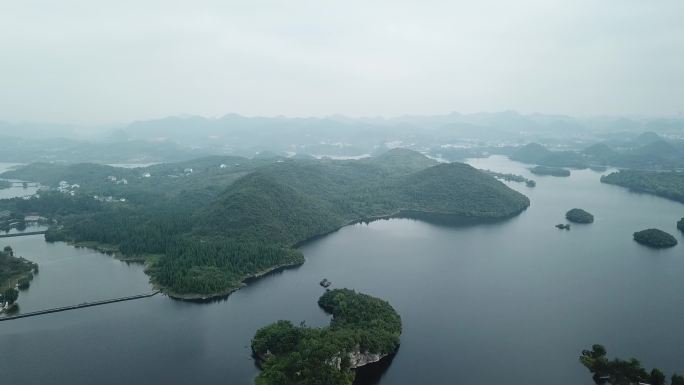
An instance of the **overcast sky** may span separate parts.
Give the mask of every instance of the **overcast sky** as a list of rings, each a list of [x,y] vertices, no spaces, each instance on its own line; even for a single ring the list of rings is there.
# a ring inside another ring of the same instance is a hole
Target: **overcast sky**
[[[457,1],[343,0],[222,1],[64,0],[56,1],[0,0],[0,120],[62,122],[88,124],[111,123],[181,114],[217,116],[232,112],[248,115],[318,116],[338,113],[354,116],[425,114],[510,110],[580,115],[613,114],[671,115],[684,113],[684,0],[485,0]]]

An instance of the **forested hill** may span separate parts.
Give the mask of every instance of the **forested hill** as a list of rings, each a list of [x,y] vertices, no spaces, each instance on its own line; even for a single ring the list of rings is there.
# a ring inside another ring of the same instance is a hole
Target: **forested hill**
[[[413,159],[408,163],[419,171],[408,172],[409,165],[397,166],[399,162],[389,156],[386,161],[371,162],[353,161],[329,161],[325,162],[297,161],[278,163],[258,170],[233,183],[216,201],[200,212],[197,220],[204,234],[224,235],[247,241],[269,241],[292,245],[316,235],[330,232],[350,222],[378,217],[416,213],[433,214],[440,217],[491,219],[502,218],[520,213],[529,203],[526,197],[510,189],[500,182],[468,165],[457,163],[435,165],[431,167],[417,166]],[[412,158],[417,154],[406,153]]]
[[[669,172],[657,172],[630,170],[622,170],[602,177],[601,181],[605,183],[617,185],[628,188],[633,191],[653,194],[674,200],[684,203],[684,172],[671,171]]]
[[[145,256],[151,264],[149,273],[155,283],[173,295],[199,297],[229,292],[240,286],[244,278],[281,266],[302,263],[304,258],[295,248],[297,244],[310,238],[333,231],[350,222],[381,217],[406,215],[443,221],[447,219],[490,220],[506,218],[523,211],[530,203],[526,197],[493,178],[465,164],[438,164],[416,152],[397,149],[376,158],[353,161],[290,159],[205,158],[197,161],[130,170],[91,165],[62,166],[45,164],[26,167],[12,172],[12,178],[53,182],[68,177],[81,186],[41,193],[41,198],[0,203],[5,209],[23,212],[38,212],[56,219],[60,223],[48,232],[47,239],[105,244],[126,256]],[[90,171],[82,174],[73,172],[71,168]]]

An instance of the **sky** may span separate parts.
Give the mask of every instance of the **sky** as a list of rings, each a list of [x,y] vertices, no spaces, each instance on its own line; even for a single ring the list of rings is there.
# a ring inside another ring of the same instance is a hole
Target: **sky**
[[[183,114],[218,116],[233,112],[250,116],[323,116],[333,114],[356,116],[387,116],[511,110],[576,115],[676,115],[684,113],[684,0],[486,0],[458,1],[346,0],[342,1],[308,0],[182,1],[0,0],[0,120],[88,124],[106,124]]]

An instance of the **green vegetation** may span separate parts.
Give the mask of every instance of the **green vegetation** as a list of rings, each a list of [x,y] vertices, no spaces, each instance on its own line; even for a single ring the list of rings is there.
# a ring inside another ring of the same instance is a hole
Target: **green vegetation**
[[[529,187],[536,187],[536,181],[528,179],[520,175],[513,174],[507,173],[500,173],[489,170],[481,170],[485,173],[498,179],[508,181],[524,183]]]
[[[9,232],[13,228],[20,230],[26,229],[26,224],[25,220],[24,215],[16,212],[12,212],[5,210],[0,210],[0,231]]]
[[[533,173],[537,175],[547,175],[559,177],[568,177],[571,175],[570,171],[562,168],[549,167],[543,166],[537,166],[529,170]]]
[[[396,149],[374,158],[352,161],[271,158],[254,160],[232,157],[211,157],[178,164],[157,165],[142,169],[121,169],[97,165],[81,165],[68,166],[44,164],[31,165],[11,172],[17,179],[36,180],[45,185],[54,186],[62,180],[79,185],[67,194],[55,191],[41,193],[39,199],[0,201],[0,210],[16,213],[38,213],[58,222],[46,234],[46,240],[93,244],[127,258],[145,258],[152,281],[171,295],[190,298],[225,294],[240,287],[246,278],[260,275],[276,268],[303,263],[303,257],[295,246],[315,236],[328,233],[354,221],[393,216],[412,216],[437,221],[466,220],[497,220],[515,215],[529,206],[529,199],[498,181],[465,164],[439,164],[414,151]],[[125,179],[127,183],[117,183],[107,176]],[[116,199],[102,199],[111,195]]]
[[[643,368],[639,360],[632,358],[628,360],[624,360],[617,358],[610,360],[606,357],[607,351],[602,345],[596,344],[592,346],[592,350],[583,350],[579,358],[580,362],[592,373],[594,382],[598,384],[627,385],[645,384],[656,385],[664,385],[666,382],[666,376],[660,369],[654,368],[649,372]],[[671,385],[684,385],[684,377],[677,374],[672,374],[671,381]]]
[[[550,150],[538,143],[531,143],[516,149],[509,155],[512,160],[551,167],[560,167],[581,168],[611,165],[617,167],[660,170],[680,168],[684,167],[684,152],[681,141],[675,141],[667,140],[654,133],[644,133],[633,140],[620,143],[598,143],[590,146],[581,151],[558,151]]]
[[[673,247],[677,245],[677,240],[671,235],[661,230],[657,229],[647,229],[642,231],[636,232],[633,235],[635,241],[644,245],[655,248],[666,248]]]
[[[582,209],[577,208],[573,208],[566,213],[566,219],[571,222],[584,224],[593,223],[594,219],[594,216],[588,212]]]
[[[303,325],[295,326],[288,321],[280,321],[258,330],[252,341],[252,351],[260,359],[262,371],[255,381],[257,385],[306,385],[313,384],[340,385],[351,385],[354,378],[353,368],[375,361],[395,352],[399,346],[402,327],[400,317],[392,307],[385,301],[347,289],[336,289],[325,293],[318,301],[318,305],[333,316],[329,327],[319,328],[310,328]]]
[[[1,301],[2,302],[6,302],[11,305],[15,303],[18,298],[18,291],[12,287],[6,289],[2,292]]]
[[[628,188],[632,191],[653,194],[673,200],[684,203],[684,172],[671,171],[667,172],[659,172],[628,170],[623,170],[601,177],[601,182],[620,186]]]
[[[542,165],[552,167],[562,167],[587,168],[587,162],[581,154],[571,151],[553,151],[546,149],[543,145],[536,143],[530,143],[518,149],[510,155],[510,159],[526,163]]]
[[[38,265],[23,258],[15,256],[11,247],[7,246],[0,252],[0,287],[13,289],[16,283],[21,290],[27,289],[30,283],[33,278],[33,274],[38,272]]]

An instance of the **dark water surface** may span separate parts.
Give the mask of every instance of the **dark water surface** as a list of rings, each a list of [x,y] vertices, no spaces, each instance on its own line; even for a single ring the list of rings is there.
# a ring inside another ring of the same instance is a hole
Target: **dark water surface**
[[[333,287],[348,287],[386,299],[400,312],[405,326],[400,350],[378,381],[382,384],[592,384],[591,378],[577,360],[580,351],[593,343],[605,343],[610,355],[638,356],[646,366],[684,373],[684,242],[674,223],[684,215],[684,205],[600,183],[596,171],[574,171],[570,178],[531,176],[523,165],[498,157],[470,161],[476,167],[521,174],[538,181],[535,189],[514,183],[508,184],[529,196],[533,205],[520,216],[501,223],[458,228],[441,227],[414,220],[396,219],[353,225],[304,246],[305,265],[261,279],[221,301],[205,304],[175,301],[162,296],[0,323],[0,384],[251,384],[257,372],[248,345],[256,329],[280,318],[322,326],[330,320],[315,304],[322,291],[318,283],[324,276],[333,282]],[[40,272],[29,290],[20,294],[21,311],[140,293],[151,290],[141,265],[129,265],[98,253],[61,244],[45,244],[40,236],[0,239],[21,255],[40,263]],[[632,232],[654,226],[676,235],[681,245],[665,251],[651,250],[632,242]],[[596,222],[561,232],[553,226],[564,221],[564,213],[575,206],[594,213]]]

